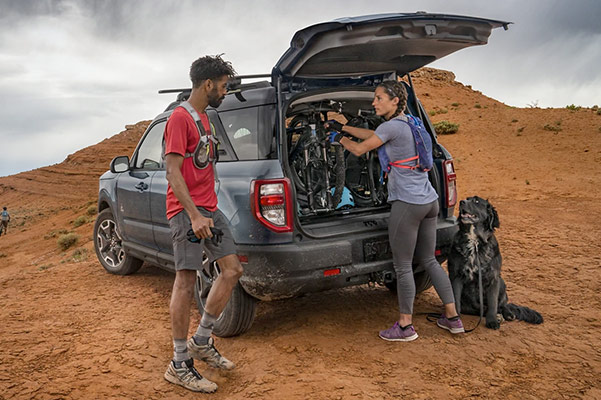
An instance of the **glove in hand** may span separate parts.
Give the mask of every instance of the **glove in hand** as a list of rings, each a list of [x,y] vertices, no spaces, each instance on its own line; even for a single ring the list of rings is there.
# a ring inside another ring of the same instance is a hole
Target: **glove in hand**
[[[339,122],[335,120],[329,120],[325,122],[328,126],[328,129],[331,130],[338,132],[342,132],[343,131],[343,127],[344,125]]]
[[[340,145],[340,141],[345,135],[341,133],[335,132],[330,132],[327,137],[327,141],[332,144],[335,145]]]
[[[214,227],[210,227],[211,232],[213,236],[210,239],[213,244],[214,245],[218,247],[221,242],[224,234],[222,230],[218,228]],[[189,229],[187,233],[187,240],[193,243],[201,243],[202,239],[200,239],[195,235],[193,230]]]

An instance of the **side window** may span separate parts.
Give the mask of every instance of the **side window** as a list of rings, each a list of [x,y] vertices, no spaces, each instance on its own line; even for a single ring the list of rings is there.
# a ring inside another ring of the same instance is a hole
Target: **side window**
[[[142,142],[138,148],[136,157],[135,168],[140,169],[159,169],[162,163],[161,156],[163,135],[166,123],[166,119],[153,125],[144,137]]]
[[[273,106],[269,106],[253,107],[223,112],[219,114],[230,142],[239,160],[254,160],[266,158],[271,152],[272,139],[274,136],[275,113],[273,111]]]
[[[208,109],[207,112],[211,122],[215,128],[215,133],[220,142],[219,147],[219,162],[230,161],[236,161],[236,156],[230,144],[226,133],[223,127],[223,124],[219,115],[214,109]]]

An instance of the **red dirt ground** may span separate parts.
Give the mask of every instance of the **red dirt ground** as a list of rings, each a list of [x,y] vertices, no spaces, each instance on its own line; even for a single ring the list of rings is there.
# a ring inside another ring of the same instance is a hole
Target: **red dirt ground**
[[[497,234],[504,260],[503,270],[510,301],[534,308],[544,314],[545,324],[536,326],[520,322],[506,322],[498,332],[481,327],[471,334],[452,336],[417,314],[414,321],[421,338],[411,343],[387,343],[377,337],[378,330],[388,327],[397,315],[397,300],[386,288],[361,286],[258,305],[257,317],[251,330],[240,337],[216,340],[219,349],[239,365],[232,373],[200,369],[221,387],[213,396],[195,394],[165,382],[162,376],[172,353],[168,307],[173,275],[148,265],[135,275],[124,277],[107,274],[96,260],[91,239],[94,215],[76,229],[73,222],[95,205],[99,175],[105,171],[112,156],[130,154],[149,121],[126,127],[122,133],[70,156],[62,163],[0,179],[0,202],[10,209],[13,218],[8,235],[0,237],[0,399],[118,398],[155,399],[171,398],[256,399],[425,399],[469,398],[498,399],[601,399],[601,287],[600,272],[601,116],[594,110],[511,108],[455,81],[452,73],[424,68],[414,79],[418,94],[435,122],[445,120],[461,124],[458,133],[438,137],[455,158],[460,198],[476,195],[490,199],[497,209],[502,224]],[[415,312],[440,311],[440,302],[432,288],[417,297]],[[62,230],[79,234],[78,245],[61,252],[56,241]],[[467,327],[475,325],[477,317],[464,317]],[[545,125],[562,130],[545,130]]]

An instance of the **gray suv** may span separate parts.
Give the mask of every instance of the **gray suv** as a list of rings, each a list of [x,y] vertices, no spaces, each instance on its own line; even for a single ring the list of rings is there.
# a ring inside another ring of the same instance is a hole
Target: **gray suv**
[[[229,222],[245,272],[215,327],[218,336],[238,335],[249,329],[254,319],[256,300],[270,300],[298,296],[306,293],[374,282],[396,289],[386,225],[390,209],[386,201],[386,179],[379,166],[376,152],[357,157],[325,141],[324,121],[335,119],[352,125],[375,129],[382,121],[374,112],[371,104],[375,87],[385,79],[402,79],[408,91],[407,113],[420,117],[432,136],[435,167],[429,173],[430,180],[439,195],[440,206],[436,254],[440,262],[444,260],[457,225],[453,212],[457,199],[456,177],[451,156],[438,142],[428,115],[416,97],[409,73],[441,57],[468,46],[485,44],[494,27],[507,27],[507,22],[461,16],[416,13],[412,14],[387,14],[340,19],[311,26],[295,33],[289,48],[268,75],[241,76],[231,80],[228,94],[219,108],[207,110],[220,142],[217,184],[218,203]],[[117,156],[99,182],[98,215],[94,230],[94,242],[99,261],[108,272],[123,275],[136,272],[144,262],[174,271],[171,234],[165,214],[167,183],[161,152],[163,134],[166,122],[173,109],[188,97],[191,89],[173,89],[161,93],[177,93],[177,99],[152,121],[131,157]],[[219,273],[218,265],[199,260],[204,266],[197,279],[196,298],[201,313],[213,281]],[[432,284],[425,271],[415,268],[416,290],[423,291]]]

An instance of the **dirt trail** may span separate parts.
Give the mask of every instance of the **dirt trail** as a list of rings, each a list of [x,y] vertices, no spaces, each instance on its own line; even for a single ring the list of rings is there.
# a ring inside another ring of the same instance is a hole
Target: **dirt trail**
[[[461,337],[451,336],[418,314],[414,320],[420,340],[395,345],[378,339],[377,331],[390,325],[398,311],[395,297],[384,288],[364,286],[309,295],[300,298],[259,304],[256,321],[250,331],[239,338],[217,339],[218,349],[239,364],[230,374],[208,369],[204,373],[220,385],[219,392],[210,396],[196,395],[167,383],[161,378],[171,354],[168,306],[173,275],[148,265],[131,277],[107,275],[95,259],[91,239],[92,219],[75,229],[73,222],[95,204],[98,178],[114,155],[130,154],[148,122],[133,125],[114,137],[69,156],[63,163],[0,179],[0,200],[14,216],[8,235],[0,239],[0,399],[117,398],[156,399],[170,398],[257,399],[438,399],[474,397],[488,399],[601,399],[601,287],[600,272],[601,116],[591,109],[521,109],[509,107],[455,81],[450,72],[426,69],[413,79],[419,95],[435,122],[445,120],[460,124],[459,132],[439,139],[454,156],[461,199],[474,194],[490,199],[498,211],[502,227],[497,232],[504,261],[503,269],[510,301],[536,309],[544,315],[545,323],[539,327],[519,322],[504,323],[498,332],[483,328]],[[417,297],[415,308],[417,313],[440,310],[440,302],[432,289]],[[61,229],[80,235],[78,246],[62,252],[56,244]],[[466,325],[473,326],[478,318],[465,317]]]

